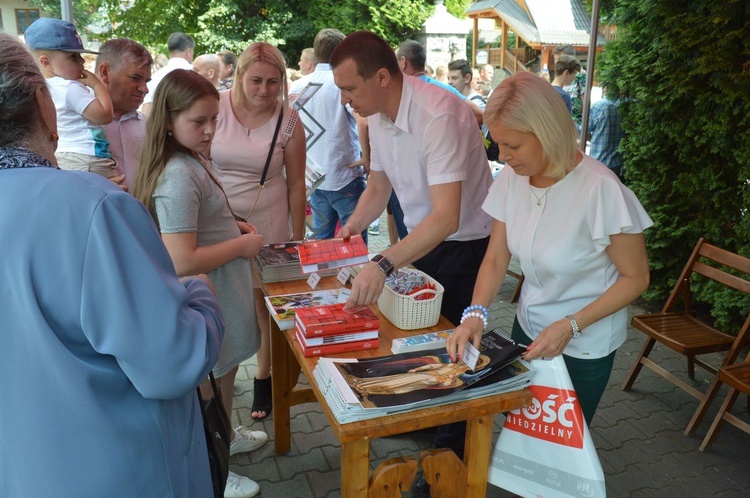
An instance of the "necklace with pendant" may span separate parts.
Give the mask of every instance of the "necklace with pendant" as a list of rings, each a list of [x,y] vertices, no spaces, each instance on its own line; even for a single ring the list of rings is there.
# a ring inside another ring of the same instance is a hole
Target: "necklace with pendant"
[[[537,194],[534,187],[529,183],[529,186],[532,193],[537,200],[537,206],[541,206],[542,202],[546,196],[549,191],[550,186],[546,188],[541,196],[537,195]]]

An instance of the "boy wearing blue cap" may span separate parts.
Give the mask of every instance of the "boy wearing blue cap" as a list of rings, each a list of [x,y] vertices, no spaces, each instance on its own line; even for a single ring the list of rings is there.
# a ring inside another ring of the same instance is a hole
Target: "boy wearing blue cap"
[[[101,125],[109,124],[113,118],[112,102],[107,88],[94,74],[84,68],[84,61],[80,53],[97,53],[83,48],[81,39],[72,23],[54,18],[40,18],[29,26],[25,33],[26,44],[36,53],[42,72],[45,77],[57,111],[59,139],[56,155],[59,166],[63,169],[89,171],[111,179],[116,176],[116,162],[111,155],[107,138]],[[87,87],[93,90],[93,96]]]

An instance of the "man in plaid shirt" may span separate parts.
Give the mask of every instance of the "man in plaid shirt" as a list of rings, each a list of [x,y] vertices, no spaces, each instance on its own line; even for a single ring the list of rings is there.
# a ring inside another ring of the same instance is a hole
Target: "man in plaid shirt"
[[[623,167],[624,158],[618,149],[621,140],[625,134],[621,126],[620,99],[611,100],[605,95],[602,99],[591,105],[589,126],[590,140],[590,146],[589,155],[609,167],[621,180],[624,176]]]

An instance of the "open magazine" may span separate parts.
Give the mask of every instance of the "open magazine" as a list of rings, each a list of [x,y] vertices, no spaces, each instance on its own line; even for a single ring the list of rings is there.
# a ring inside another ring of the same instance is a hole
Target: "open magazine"
[[[508,392],[524,388],[530,383],[533,372],[531,365],[519,357],[526,347],[516,345],[496,329],[484,335],[480,351],[480,358],[473,372],[463,362],[451,363],[443,347],[433,350],[405,353],[361,360],[323,357],[319,360],[314,372],[315,381],[324,395],[333,414],[340,423],[345,423],[413,410]]]
[[[496,330],[492,330],[483,337],[479,350],[479,358],[473,371],[462,361],[452,362],[444,348],[385,356],[351,363],[343,363],[336,365],[364,408],[370,408],[409,404],[458,392],[488,376],[494,374],[519,358],[526,348],[515,344]]]

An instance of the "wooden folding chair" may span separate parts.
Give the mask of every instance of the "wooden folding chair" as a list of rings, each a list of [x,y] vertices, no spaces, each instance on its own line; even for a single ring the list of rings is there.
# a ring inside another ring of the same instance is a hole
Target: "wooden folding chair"
[[[729,392],[700,446],[700,450],[703,451],[710,448],[723,424],[724,420],[728,422],[749,434],[750,434],[750,424],[738,418],[730,412],[739,394],[743,393],[750,396],[750,353],[743,363],[735,364],[720,368],[718,378],[719,384],[726,383],[730,388]],[[750,317],[745,325],[746,328],[750,328]]]
[[[720,386],[718,370],[696,356],[705,354],[728,351],[720,367],[733,364],[750,331],[750,315],[736,337],[717,330],[696,318],[692,306],[692,296],[690,290],[691,277],[699,275],[750,295],[750,259],[730,252],[707,243],[701,237],[696,246],[661,312],[633,317],[631,325],[648,336],[636,361],[622,387],[623,391],[630,389],[643,366],[647,367],[702,402],[685,430],[685,435],[691,434],[699,424]],[[657,364],[648,357],[657,341],[687,358],[688,377],[694,381],[694,366],[698,365],[715,375],[707,391],[703,393]],[[745,274],[740,277],[730,273],[725,268],[731,268]],[[677,307],[682,301],[683,307]]]

